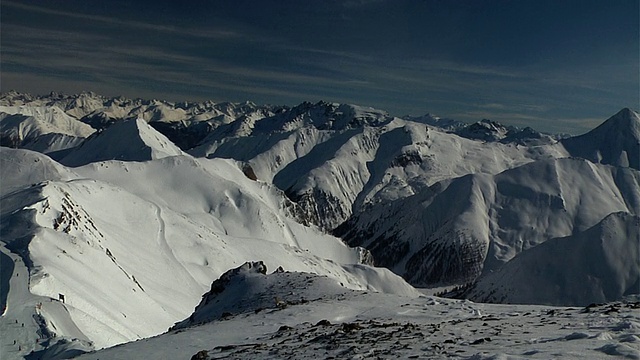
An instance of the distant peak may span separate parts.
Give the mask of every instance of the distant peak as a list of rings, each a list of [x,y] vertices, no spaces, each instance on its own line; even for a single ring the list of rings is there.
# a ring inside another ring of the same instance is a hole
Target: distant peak
[[[638,117],[638,114],[634,111],[631,109],[626,107],[622,109],[614,116],[633,116]]]
[[[631,121],[640,121],[640,117],[638,113],[629,108],[624,108],[621,110],[609,119],[609,120],[620,121],[624,121],[625,123]]]
[[[638,127],[638,124],[640,124],[640,119],[639,114],[629,108],[624,108],[618,112],[605,121],[605,122],[592,131],[596,131],[601,128],[614,128],[620,131],[626,132],[627,131],[632,131],[632,127]]]
[[[131,161],[145,161],[172,156],[185,155],[182,151],[166,137],[154,129],[141,117],[116,122],[102,131],[86,139],[80,146],[59,161],[65,165],[74,167],[83,165],[93,162],[110,160]]]
[[[564,139],[562,142],[572,156],[582,157],[594,162],[613,165],[640,169],[640,118],[637,113],[629,108],[624,108],[617,113],[609,118],[596,128],[585,134],[570,138]]]

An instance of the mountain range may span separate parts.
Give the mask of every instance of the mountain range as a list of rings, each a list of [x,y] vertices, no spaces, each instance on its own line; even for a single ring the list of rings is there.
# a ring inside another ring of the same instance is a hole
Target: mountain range
[[[59,358],[159,334],[171,327],[175,331],[224,318],[223,313],[237,313],[237,294],[265,292],[264,286],[276,287],[260,302],[252,298],[250,312],[286,295],[280,283],[240,281],[231,295],[217,296],[238,273],[260,266],[322,276],[321,288],[335,294],[366,290],[415,299],[423,296],[416,288],[449,290],[448,296],[483,302],[577,306],[614,301],[640,293],[640,267],[638,255],[640,198],[640,118],[634,110],[623,109],[590,132],[579,136],[555,135],[503,125],[486,119],[470,125],[432,115],[398,118],[381,110],[354,105],[319,102],[290,107],[239,103],[174,103],[156,100],[108,98],[93,94],[33,96],[10,91],[0,96],[0,176],[3,314],[0,329],[24,337],[25,351]],[[296,293],[305,282],[299,279],[285,287]],[[11,330],[11,319],[24,324],[25,330]],[[10,354],[10,345],[2,344],[1,353]],[[37,343],[28,335],[38,333]]]

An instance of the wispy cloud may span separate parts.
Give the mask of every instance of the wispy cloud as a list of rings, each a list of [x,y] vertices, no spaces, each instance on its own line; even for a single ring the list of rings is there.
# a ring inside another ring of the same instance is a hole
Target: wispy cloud
[[[65,11],[41,6],[24,4],[17,2],[4,0],[2,5],[31,12],[57,16],[67,18],[89,22],[93,22],[102,23],[114,27],[119,27],[127,29],[147,30],[160,33],[182,34],[188,36],[218,39],[223,38],[237,38],[243,36],[232,30],[226,29],[204,28],[184,28],[176,26],[165,25],[150,23],[139,19],[135,20],[125,20],[113,17]]]
[[[2,31],[2,87],[44,92],[65,88],[69,91],[91,90],[108,94],[165,97],[170,100],[211,98],[219,100],[269,102],[293,104],[298,101],[321,99],[362,104],[382,108],[396,115],[433,113],[468,121],[489,118],[520,126],[541,125],[542,130],[578,132],[594,123],[596,116],[613,113],[623,106],[633,106],[638,97],[638,62],[628,58],[595,64],[587,62],[578,66],[531,62],[524,65],[484,64],[447,57],[431,56],[421,50],[411,54],[400,53],[391,43],[380,47],[376,38],[366,39],[370,43],[336,46],[312,37],[292,36],[287,21],[282,21],[272,28],[246,21],[242,16],[234,18],[217,18],[176,26],[153,17],[143,18],[74,12],[67,7],[54,8],[46,3],[26,4],[11,0],[4,0],[1,5],[18,13],[31,13],[47,19],[51,24],[25,21],[3,16]],[[334,0],[330,6],[351,15],[357,14],[358,8],[375,7],[378,1]],[[348,26],[359,26],[358,18],[354,17]]]

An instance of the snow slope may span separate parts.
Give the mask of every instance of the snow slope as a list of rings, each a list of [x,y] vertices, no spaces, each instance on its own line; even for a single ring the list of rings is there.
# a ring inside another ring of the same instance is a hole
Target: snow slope
[[[618,166],[631,167],[640,171],[640,117],[636,112],[626,107],[614,115],[599,126],[591,131],[583,135],[562,140],[563,146],[568,150],[571,155],[584,158],[594,162]]]
[[[179,329],[216,320],[227,316],[254,312],[259,309],[265,310],[281,308],[323,298],[331,298],[347,294],[351,291],[333,278],[306,273],[285,271],[281,266],[271,274],[267,275],[267,267],[263,261],[258,262],[248,262],[237,268],[228,271],[212,283],[210,291],[204,294],[201,301],[189,318],[177,323],[171,329]],[[372,276],[369,290],[387,289],[389,293],[404,297],[419,297],[420,293],[397,276],[393,275],[381,281]]]
[[[74,119],[55,106],[33,106],[23,105],[21,106],[0,106],[0,141],[2,145],[30,149],[44,153],[50,153],[78,146],[85,138],[91,135],[94,131],[90,126]]]
[[[575,233],[567,237],[548,240],[543,244],[522,252],[499,269],[481,278],[464,296],[475,301],[490,302],[585,306],[591,303],[602,303],[617,300],[627,294],[640,294],[640,217],[619,211],[610,215],[589,229]]]
[[[575,158],[566,158],[533,162],[496,175],[476,174],[437,183],[427,190],[410,197],[389,203],[384,203],[351,220],[337,231],[352,245],[363,246],[371,250],[376,264],[390,268],[416,285],[431,286],[471,282],[484,271],[496,269],[522,251],[536,246],[551,238],[566,236],[578,231],[583,231],[597,223],[611,213],[621,211],[637,214],[640,210],[640,173],[634,169],[606,166]]]
[[[360,256],[357,251],[351,251],[338,239],[326,235],[315,229],[302,226],[292,218],[296,215],[295,205],[286,199],[281,192],[271,185],[254,181],[246,177],[237,163],[229,160],[217,159],[196,159],[189,156],[175,156],[142,163],[113,161],[96,163],[73,169],[82,176],[108,182],[161,206],[172,210],[197,223],[221,233],[237,237],[260,239],[313,250],[313,254],[323,257],[338,259],[342,262],[357,262]],[[331,239],[330,244],[322,240]]]
[[[246,264],[225,274],[214,282],[191,317],[180,323],[166,334],[81,356],[80,359],[182,358],[208,359],[225,358],[244,358],[259,359],[372,358],[533,359],[638,358],[640,354],[640,318],[637,310],[640,305],[637,298],[604,305],[593,305],[583,309],[541,306],[484,304],[426,296],[405,296],[347,290],[331,279],[311,274],[291,272],[276,272],[268,274],[260,262]]]
[[[0,147],[0,182],[0,193],[2,197],[13,191],[20,190],[28,186],[34,185],[48,180],[61,181],[69,180],[78,177],[76,173],[69,169],[52,160],[47,156],[40,153],[28,150],[16,149],[12,149],[4,147]]]
[[[352,215],[366,210],[369,204],[384,201],[391,201],[414,194],[438,181],[471,173],[482,172],[493,174],[535,160],[568,155],[562,147],[550,145],[540,146],[519,146],[513,143],[485,142],[474,141],[427,126],[420,122],[393,118],[380,111],[366,110],[356,106],[320,103],[316,104],[304,103],[287,113],[245,123],[240,128],[237,121],[217,129],[197,147],[189,151],[195,156],[234,158],[249,163],[259,179],[271,181],[302,207],[314,223],[327,230],[337,227]]]
[[[181,150],[163,135],[157,132],[142,119],[138,118],[134,120],[127,120],[118,122],[101,132],[97,133],[83,142],[81,146],[73,150],[59,161],[68,166],[79,166],[94,162],[107,160],[142,161],[184,154]]]
[[[294,221],[295,207],[274,186],[248,179],[236,162],[227,160],[197,159],[184,155],[167,157],[146,162],[111,161],[94,163],[71,170],[38,153],[1,148],[1,166],[16,166],[17,172],[2,172],[2,211],[1,216],[3,253],[24,265],[14,267],[22,273],[21,285],[3,286],[3,295],[9,298],[7,311],[0,321],[0,326],[8,327],[13,319],[30,319],[23,311],[43,317],[41,326],[31,320],[21,320],[29,325],[19,333],[42,335],[25,339],[21,344],[23,354],[30,351],[61,352],[104,347],[158,334],[179,320],[187,317],[208,285],[223,272],[244,262],[260,258],[271,268],[279,267],[331,276],[348,288],[407,293],[415,290],[385,269],[376,269],[363,265],[352,265],[366,260],[366,252],[349,248],[338,239]],[[3,348],[2,356],[18,355]],[[13,291],[19,288],[29,289],[20,295]],[[59,293],[65,296],[64,304],[58,301]],[[39,303],[45,304],[44,309],[36,309]]]

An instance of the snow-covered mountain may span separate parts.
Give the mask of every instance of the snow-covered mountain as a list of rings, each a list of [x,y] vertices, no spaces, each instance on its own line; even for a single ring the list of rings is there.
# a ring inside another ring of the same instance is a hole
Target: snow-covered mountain
[[[51,153],[77,146],[87,137],[95,131],[88,125],[80,122],[68,115],[56,106],[0,106],[0,145],[9,147],[29,149],[44,153]]]
[[[428,286],[471,282],[484,271],[495,270],[522,251],[536,246],[551,238],[567,236],[592,226],[611,213],[621,211],[637,214],[640,210],[640,173],[633,169],[598,165],[583,159],[565,158],[533,162],[496,175],[474,174],[440,182],[415,195],[389,203],[382,203],[341,226],[337,232],[351,245],[363,246],[371,250],[377,265],[389,267],[415,285]]]
[[[124,120],[116,123],[105,130],[97,132],[76,148],[67,153],[58,161],[68,166],[78,166],[105,160],[142,161],[157,159],[165,157],[184,155],[182,151],[167,138],[153,129],[149,124],[139,117],[138,119]]]
[[[553,135],[540,133],[529,127],[522,129],[511,126],[506,126],[494,121],[484,119],[475,123],[457,127],[452,129],[452,132],[462,137],[474,140],[487,141],[491,142],[498,141],[505,143],[512,143],[522,145],[542,145],[555,143],[557,139],[562,137],[559,135]]]
[[[485,143],[459,137],[421,123],[390,117],[384,112],[354,106],[322,103],[314,104],[305,103],[286,114],[254,121],[244,132],[217,130],[190,152],[193,156],[228,157],[248,162],[260,180],[271,181],[305,209],[314,223],[327,230],[335,228],[355,213],[363,211],[372,204],[381,201],[390,201],[414,194],[440,180],[476,172],[496,173],[534,160],[567,155],[563,148],[554,146],[521,147],[516,144],[495,142]],[[235,122],[226,126],[240,126]]]
[[[577,232],[567,237],[548,240],[543,244],[522,252],[502,267],[482,278],[471,288],[466,290],[465,297],[481,302],[521,303],[585,306],[592,303],[604,303],[619,299],[626,295],[637,293],[640,286],[640,217],[619,211],[609,215],[592,227],[584,231]]]
[[[625,167],[630,167],[640,171],[640,119],[637,113],[628,108],[625,108],[588,133],[583,135],[562,140],[562,144],[568,151],[573,156],[584,158],[593,162]]]
[[[323,301],[359,300],[344,306],[362,308],[360,296],[351,290],[388,293],[366,299],[387,303],[386,315],[399,299],[416,299],[417,291],[404,281],[426,287],[470,285],[464,295],[477,300],[556,304],[584,304],[583,300],[612,301],[637,292],[638,258],[629,253],[640,209],[639,116],[626,108],[586,135],[567,138],[502,125],[489,120],[465,124],[431,115],[397,118],[384,111],[355,105],[320,102],[289,107],[240,103],[174,103],[158,100],[107,98],[94,94],[34,96],[12,92],[0,95],[0,125],[3,147],[0,151],[0,223],[2,266],[0,301],[7,310],[0,319],[0,331],[13,333],[22,350],[0,343],[1,355],[19,356],[33,350],[40,355],[62,357],[158,334],[182,320],[179,331],[192,331],[193,325],[218,319],[225,313],[250,312],[276,304],[270,296],[293,302],[301,293],[319,294],[310,310]],[[545,261],[556,276],[543,281],[521,275]],[[561,266],[547,253],[566,248],[575,258]],[[599,260],[598,270],[590,271],[580,254]],[[562,286],[568,279],[589,279],[588,286]],[[247,308],[230,300],[238,294],[249,297]],[[562,287],[563,291],[524,290],[530,283],[541,289]],[[228,280],[227,293],[216,293],[213,288]],[[592,239],[596,236],[614,241],[610,248]],[[292,270],[265,275],[261,268]],[[215,281],[224,273],[245,263],[249,263]],[[15,321],[26,324],[16,330]]]
[[[99,348],[157,334],[188,315],[210,282],[228,269],[246,261],[262,259],[271,267],[285,266],[289,269],[333,276],[347,288],[395,291],[392,285],[373,288],[373,279],[389,279],[395,277],[387,270],[352,266],[367,260],[366,251],[348,248],[338,239],[295,222],[295,206],[276,187],[248,179],[238,164],[230,160],[197,159],[184,155],[143,162],[106,161],[72,169],[65,168],[47,157],[31,151],[2,148],[0,155],[2,169],[17,169],[2,172],[2,208],[0,230],[6,261],[16,263],[10,273],[22,273],[26,285],[16,285],[22,279],[12,278],[6,289],[26,287],[22,294],[11,290],[2,303],[8,310],[0,320],[0,326],[5,332],[15,318],[28,325],[27,330],[41,333],[42,343],[31,343],[25,351],[59,343],[84,349]],[[42,324],[29,324],[32,316],[44,319]],[[58,300],[60,294],[64,296],[64,308]]]

